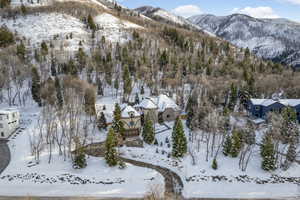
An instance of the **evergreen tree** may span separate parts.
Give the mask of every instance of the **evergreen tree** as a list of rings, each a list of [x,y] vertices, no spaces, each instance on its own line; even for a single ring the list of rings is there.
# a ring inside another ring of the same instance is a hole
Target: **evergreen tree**
[[[179,120],[176,125],[176,129],[174,138],[173,142],[172,153],[173,157],[177,158],[179,157],[183,157],[187,152],[187,140],[184,131],[183,126],[181,120]]]
[[[296,111],[291,107],[287,107],[283,109],[282,114],[284,121],[284,122],[282,125],[281,130],[282,140],[284,144],[291,142],[292,139],[297,139],[299,138],[294,136],[299,136],[299,130],[297,124],[298,126],[297,116]]]
[[[41,44],[41,53],[44,57],[45,56],[48,54],[48,47],[45,41],[44,40]]]
[[[124,138],[125,131],[123,122],[121,120],[121,109],[119,105],[119,104],[116,103],[115,105],[114,114],[114,118],[112,126],[115,132],[122,136]]]
[[[60,82],[58,78],[59,77],[55,77],[55,84],[56,92],[57,104],[59,108],[62,108],[63,106],[63,98],[61,90]]]
[[[85,110],[87,114],[91,115],[95,115],[96,113],[95,106],[96,98],[95,93],[93,88],[87,88],[84,95],[85,105]]]
[[[54,57],[52,53],[51,56],[51,74],[52,76],[56,76],[57,75],[56,66],[55,58]]]
[[[100,117],[98,119],[97,125],[99,130],[101,131],[102,130],[106,130],[107,128],[107,122],[105,116],[103,112],[101,112]]]
[[[239,131],[235,130],[234,129],[232,137],[232,142],[231,151],[230,153],[232,157],[237,157],[239,155],[242,145],[242,141],[241,136]]]
[[[266,170],[267,171],[271,171],[276,169],[276,163],[275,152],[274,145],[272,139],[272,137],[268,134],[267,133],[264,139],[263,138],[263,143],[261,147],[262,163],[262,169]]]
[[[212,166],[213,169],[216,170],[218,169],[218,164],[216,159],[213,159]]]
[[[41,97],[41,86],[39,72],[38,74],[37,68],[33,67],[31,72],[32,78],[32,82],[31,91],[33,100],[40,106],[42,106]]]
[[[88,17],[88,26],[92,31],[96,31],[96,27],[97,28],[92,16],[89,14]]]
[[[286,155],[286,159],[283,165],[283,169],[286,170],[289,168],[292,163],[296,160],[297,152],[296,146],[294,142],[292,142],[289,146],[288,151]]]
[[[146,116],[144,124],[143,129],[142,135],[144,140],[147,144],[152,144],[154,142],[155,138],[155,134],[152,120],[151,119],[149,112]]]
[[[141,86],[141,95],[142,95],[146,92],[144,90],[144,86]]]
[[[18,46],[17,44],[17,54],[18,56],[21,60],[25,60],[26,49],[25,46],[21,40],[21,42]]]
[[[238,90],[235,84],[232,83],[231,86],[231,90],[230,95],[229,104],[228,106],[231,111],[233,111],[238,99]]]
[[[139,104],[140,102],[138,93],[136,93],[135,98],[135,105]]]
[[[86,158],[83,148],[80,148],[76,150],[75,157],[73,163],[73,168],[76,169],[81,169],[86,167],[87,165]]]
[[[11,0],[0,0],[0,8],[4,8],[9,6],[11,4]]]
[[[232,144],[232,140],[230,136],[231,135],[227,135],[227,136],[223,145],[223,154],[226,156],[230,155],[231,153]]]
[[[132,90],[132,81],[131,79],[129,70],[127,64],[124,69],[123,76],[123,86],[124,94],[128,96],[129,96]]]
[[[108,135],[105,144],[105,159],[108,165],[112,167],[112,166],[116,166],[118,163],[118,154],[116,149],[117,143],[117,139],[116,135],[114,131],[115,130],[111,128],[108,133]]]
[[[12,33],[7,29],[8,28],[3,26],[1,27],[0,28],[0,48],[9,46],[10,45],[15,43],[15,39],[13,33]]]
[[[105,95],[104,94],[103,89],[102,82],[100,78],[97,78],[97,94],[101,96]]]

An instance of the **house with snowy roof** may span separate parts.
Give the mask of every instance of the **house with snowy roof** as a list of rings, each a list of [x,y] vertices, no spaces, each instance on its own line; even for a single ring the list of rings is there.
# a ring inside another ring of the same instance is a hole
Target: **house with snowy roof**
[[[139,135],[141,128],[141,115],[136,109],[131,106],[125,104],[121,106],[121,121],[123,122],[125,131],[125,135],[126,137],[130,137],[139,136]]]
[[[154,122],[163,121],[173,121],[181,114],[181,110],[174,100],[167,96],[163,94],[160,95],[156,97],[149,97],[145,98],[137,105],[134,107],[138,110],[145,116],[149,114],[152,119]]]
[[[287,107],[291,107],[294,108],[297,114],[297,118],[300,123],[300,99],[284,99],[274,98],[272,99],[250,99],[248,107],[248,111],[249,111],[251,115],[257,118],[261,118],[265,119],[267,116],[269,112],[281,112],[283,108]]]
[[[6,139],[19,128],[19,124],[20,116],[19,111],[15,109],[2,109],[4,110],[0,110],[0,139]]]

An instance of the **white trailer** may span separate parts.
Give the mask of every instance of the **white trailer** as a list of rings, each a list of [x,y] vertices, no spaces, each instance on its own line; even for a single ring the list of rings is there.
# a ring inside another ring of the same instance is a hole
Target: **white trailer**
[[[9,136],[19,128],[20,122],[20,114],[18,110],[14,109],[11,109],[7,108],[9,109],[4,109],[0,110],[0,139],[8,139]]]

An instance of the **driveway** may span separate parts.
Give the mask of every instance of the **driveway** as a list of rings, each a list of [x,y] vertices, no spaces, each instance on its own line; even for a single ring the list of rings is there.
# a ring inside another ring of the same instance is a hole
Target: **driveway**
[[[9,163],[11,158],[10,152],[9,148],[7,144],[7,141],[0,140],[0,174],[5,170]]]

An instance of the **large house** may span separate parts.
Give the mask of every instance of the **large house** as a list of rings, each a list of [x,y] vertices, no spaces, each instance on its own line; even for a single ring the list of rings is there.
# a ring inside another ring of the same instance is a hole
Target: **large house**
[[[149,114],[154,122],[163,121],[169,122],[170,121],[174,121],[181,114],[181,110],[174,100],[165,95],[162,94],[157,97],[148,97],[144,99],[139,104],[134,107],[139,111],[145,116]]]
[[[7,139],[19,126],[20,115],[18,111],[14,109],[3,109],[5,110],[0,110],[0,139]]]
[[[133,107],[128,105],[124,105],[122,109],[121,116],[121,121],[123,122],[125,131],[125,135],[126,137],[130,137],[139,136],[140,131],[141,127],[141,117],[140,113],[136,111]]]
[[[248,107],[249,112],[255,117],[257,118],[261,118],[266,119],[267,116],[269,112],[281,112],[283,108],[288,107],[288,106],[294,108],[297,114],[297,118],[300,123],[300,99],[277,99],[273,98],[275,99],[250,99]]]

